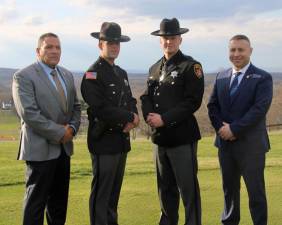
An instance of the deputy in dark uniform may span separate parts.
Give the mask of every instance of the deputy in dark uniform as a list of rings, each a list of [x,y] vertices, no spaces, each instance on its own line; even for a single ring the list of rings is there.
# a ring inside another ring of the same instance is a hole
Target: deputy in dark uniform
[[[178,216],[179,200],[181,195],[185,210],[185,225],[197,225],[201,224],[201,215],[200,194],[197,176],[197,142],[200,138],[199,128],[196,119],[193,114],[198,110],[201,104],[204,90],[204,79],[201,64],[189,56],[184,55],[179,49],[182,39],[180,35],[187,32],[188,28],[180,28],[178,20],[174,18],[172,19],[163,19],[160,25],[160,30],[150,33],[153,35],[160,36],[160,43],[165,55],[150,68],[146,92],[141,96],[143,116],[145,120],[153,129],[152,141],[157,145],[156,154],[157,183],[161,209],[160,225],[178,225]]]
[[[100,32],[90,33],[93,37],[99,39],[100,56],[96,62],[88,69],[83,78],[81,86],[82,97],[89,106],[88,111],[89,126],[88,133],[88,147],[91,154],[93,171],[93,178],[89,204],[91,225],[118,225],[117,207],[125,169],[127,153],[130,149],[130,140],[129,131],[138,125],[139,121],[136,105],[136,99],[132,97],[131,89],[130,88],[126,71],[113,63],[118,56],[120,49],[120,42],[128,42],[130,38],[121,34],[121,29],[118,24],[111,22],[106,22],[102,24]]]

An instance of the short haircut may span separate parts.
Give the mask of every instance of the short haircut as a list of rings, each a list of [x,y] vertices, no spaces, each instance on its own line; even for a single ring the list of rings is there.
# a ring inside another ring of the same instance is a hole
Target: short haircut
[[[245,40],[250,44],[251,44],[249,39],[246,35],[240,34],[238,34],[234,36],[230,39],[230,41],[235,40]]]
[[[40,48],[45,38],[50,37],[58,38],[59,39],[58,35],[54,34],[55,33],[47,32],[49,33],[45,33],[40,36],[38,40],[38,44],[37,47]]]

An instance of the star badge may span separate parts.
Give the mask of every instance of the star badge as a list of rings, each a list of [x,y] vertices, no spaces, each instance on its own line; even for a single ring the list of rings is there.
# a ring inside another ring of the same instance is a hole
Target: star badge
[[[177,77],[178,73],[177,71],[172,71],[171,74],[171,76],[173,79]]]

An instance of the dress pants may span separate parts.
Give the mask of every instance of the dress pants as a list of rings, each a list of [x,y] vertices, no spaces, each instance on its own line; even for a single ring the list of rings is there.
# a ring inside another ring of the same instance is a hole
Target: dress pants
[[[244,150],[230,148],[226,149],[219,149],[219,160],[222,174],[224,197],[224,209],[222,215],[222,224],[227,225],[238,225],[240,220],[240,180],[242,176],[246,185],[249,198],[249,208],[254,225],[267,225],[267,202],[266,198],[264,177],[265,159],[265,153],[249,153]]]
[[[24,202],[23,219],[23,225],[43,225],[45,207],[46,209],[46,216],[48,225],[65,225],[66,218],[69,186],[70,172],[70,159],[61,146],[61,153],[59,158],[46,161],[26,161],[27,168],[26,173],[26,190]]]
[[[90,219],[91,225],[118,225],[118,215],[117,208],[121,189],[125,168],[126,163],[127,153],[118,153],[116,154],[107,154],[105,155],[91,154],[92,162],[93,174],[93,178],[91,186],[91,192],[89,202]]]
[[[201,225],[201,206],[200,193],[197,175],[197,141],[196,143],[170,148],[157,146],[156,153],[156,161],[157,177],[158,193],[160,201],[161,211],[160,225],[177,225],[179,216],[178,213],[180,197],[181,195],[185,211],[185,225]]]

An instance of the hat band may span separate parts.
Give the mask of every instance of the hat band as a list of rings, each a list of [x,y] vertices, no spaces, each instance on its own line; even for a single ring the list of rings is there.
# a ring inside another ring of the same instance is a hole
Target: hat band
[[[119,39],[122,37],[120,36],[109,36],[108,34],[108,36],[102,33],[100,33],[99,37],[101,38],[114,39]]]

